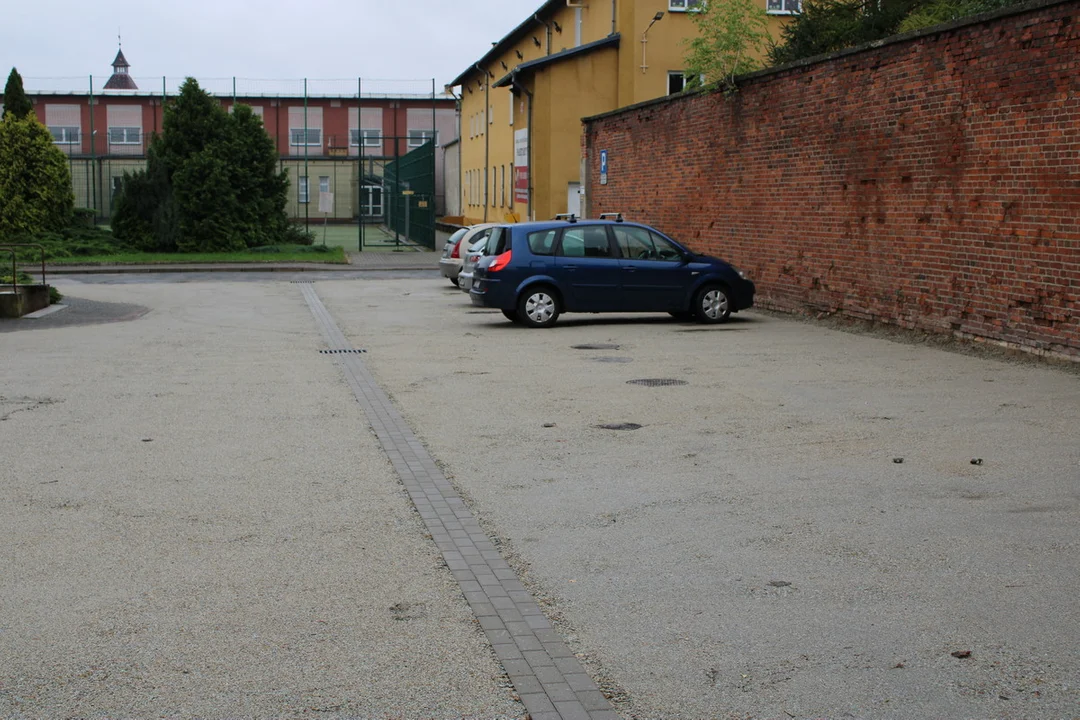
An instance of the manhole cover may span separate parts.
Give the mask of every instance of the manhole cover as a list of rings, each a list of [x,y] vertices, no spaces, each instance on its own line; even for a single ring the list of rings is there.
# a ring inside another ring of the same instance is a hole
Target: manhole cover
[[[612,424],[603,424],[595,426],[600,429],[630,431],[639,429],[643,427],[642,425],[635,423],[616,423]]]
[[[652,378],[650,379],[638,379],[627,381],[627,384],[631,384],[652,387],[667,386],[688,385],[687,381],[677,379],[663,378]]]
[[[317,351],[321,354],[351,354],[366,353],[366,349],[325,349]]]
[[[290,281],[290,284],[314,284],[313,281]]]
[[[593,361],[609,363],[629,363],[633,361],[632,358],[627,357],[607,356],[597,357],[591,358]]]
[[[618,350],[621,346],[617,344],[594,343],[592,344],[585,344],[573,345],[571,349],[586,350]]]

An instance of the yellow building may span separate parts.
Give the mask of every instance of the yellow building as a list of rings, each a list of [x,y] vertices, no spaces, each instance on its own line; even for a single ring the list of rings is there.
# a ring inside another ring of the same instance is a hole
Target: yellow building
[[[683,90],[686,40],[698,35],[691,15],[701,0],[549,0],[450,83],[461,96],[461,205],[465,223],[553,218],[558,213],[581,212],[582,118]],[[777,39],[784,19],[798,9],[798,0],[762,0],[770,16],[770,33]]]

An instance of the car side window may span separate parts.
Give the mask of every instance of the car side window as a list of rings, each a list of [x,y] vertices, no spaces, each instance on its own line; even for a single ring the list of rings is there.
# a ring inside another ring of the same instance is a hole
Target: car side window
[[[655,255],[654,259],[669,261],[678,260],[683,257],[683,252],[669,240],[655,233],[649,232],[653,243]]]
[[[648,259],[654,251],[654,247],[650,233],[643,228],[628,226],[614,228],[615,237],[623,257],[630,259]]]
[[[602,226],[586,226],[563,229],[559,254],[568,257],[588,257],[597,258],[612,257],[611,250],[606,229]]]
[[[644,228],[628,226],[614,228],[615,237],[623,257],[631,259],[648,260],[678,260],[683,254],[678,248],[665,238]]]
[[[528,234],[528,242],[530,250],[534,255],[552,255],[554,251],[555,238],[557,233],[557,229],[550,229],[550,230],[534,232]]]

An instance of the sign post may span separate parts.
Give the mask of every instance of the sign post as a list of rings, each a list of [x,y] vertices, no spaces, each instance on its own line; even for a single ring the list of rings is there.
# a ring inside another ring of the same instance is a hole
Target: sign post
[[[323,245],[326,246],[327,219],[329,213],[333,211],[334,197],[332,192],[325,192],[321,191],[319,194],[319,212],[324,213],[324,236]]]

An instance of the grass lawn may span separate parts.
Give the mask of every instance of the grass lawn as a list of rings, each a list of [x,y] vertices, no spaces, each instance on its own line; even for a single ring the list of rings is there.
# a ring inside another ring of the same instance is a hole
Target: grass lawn
[[[112,254],[86,255],[49,259],[48,265],[97,265],[202,263],[276,263],[289,262],[344,264],[348,263],[343,247],[290,245],[288,246],[275,246],[238,252],[222,253],[155,253],[129,252]]]

